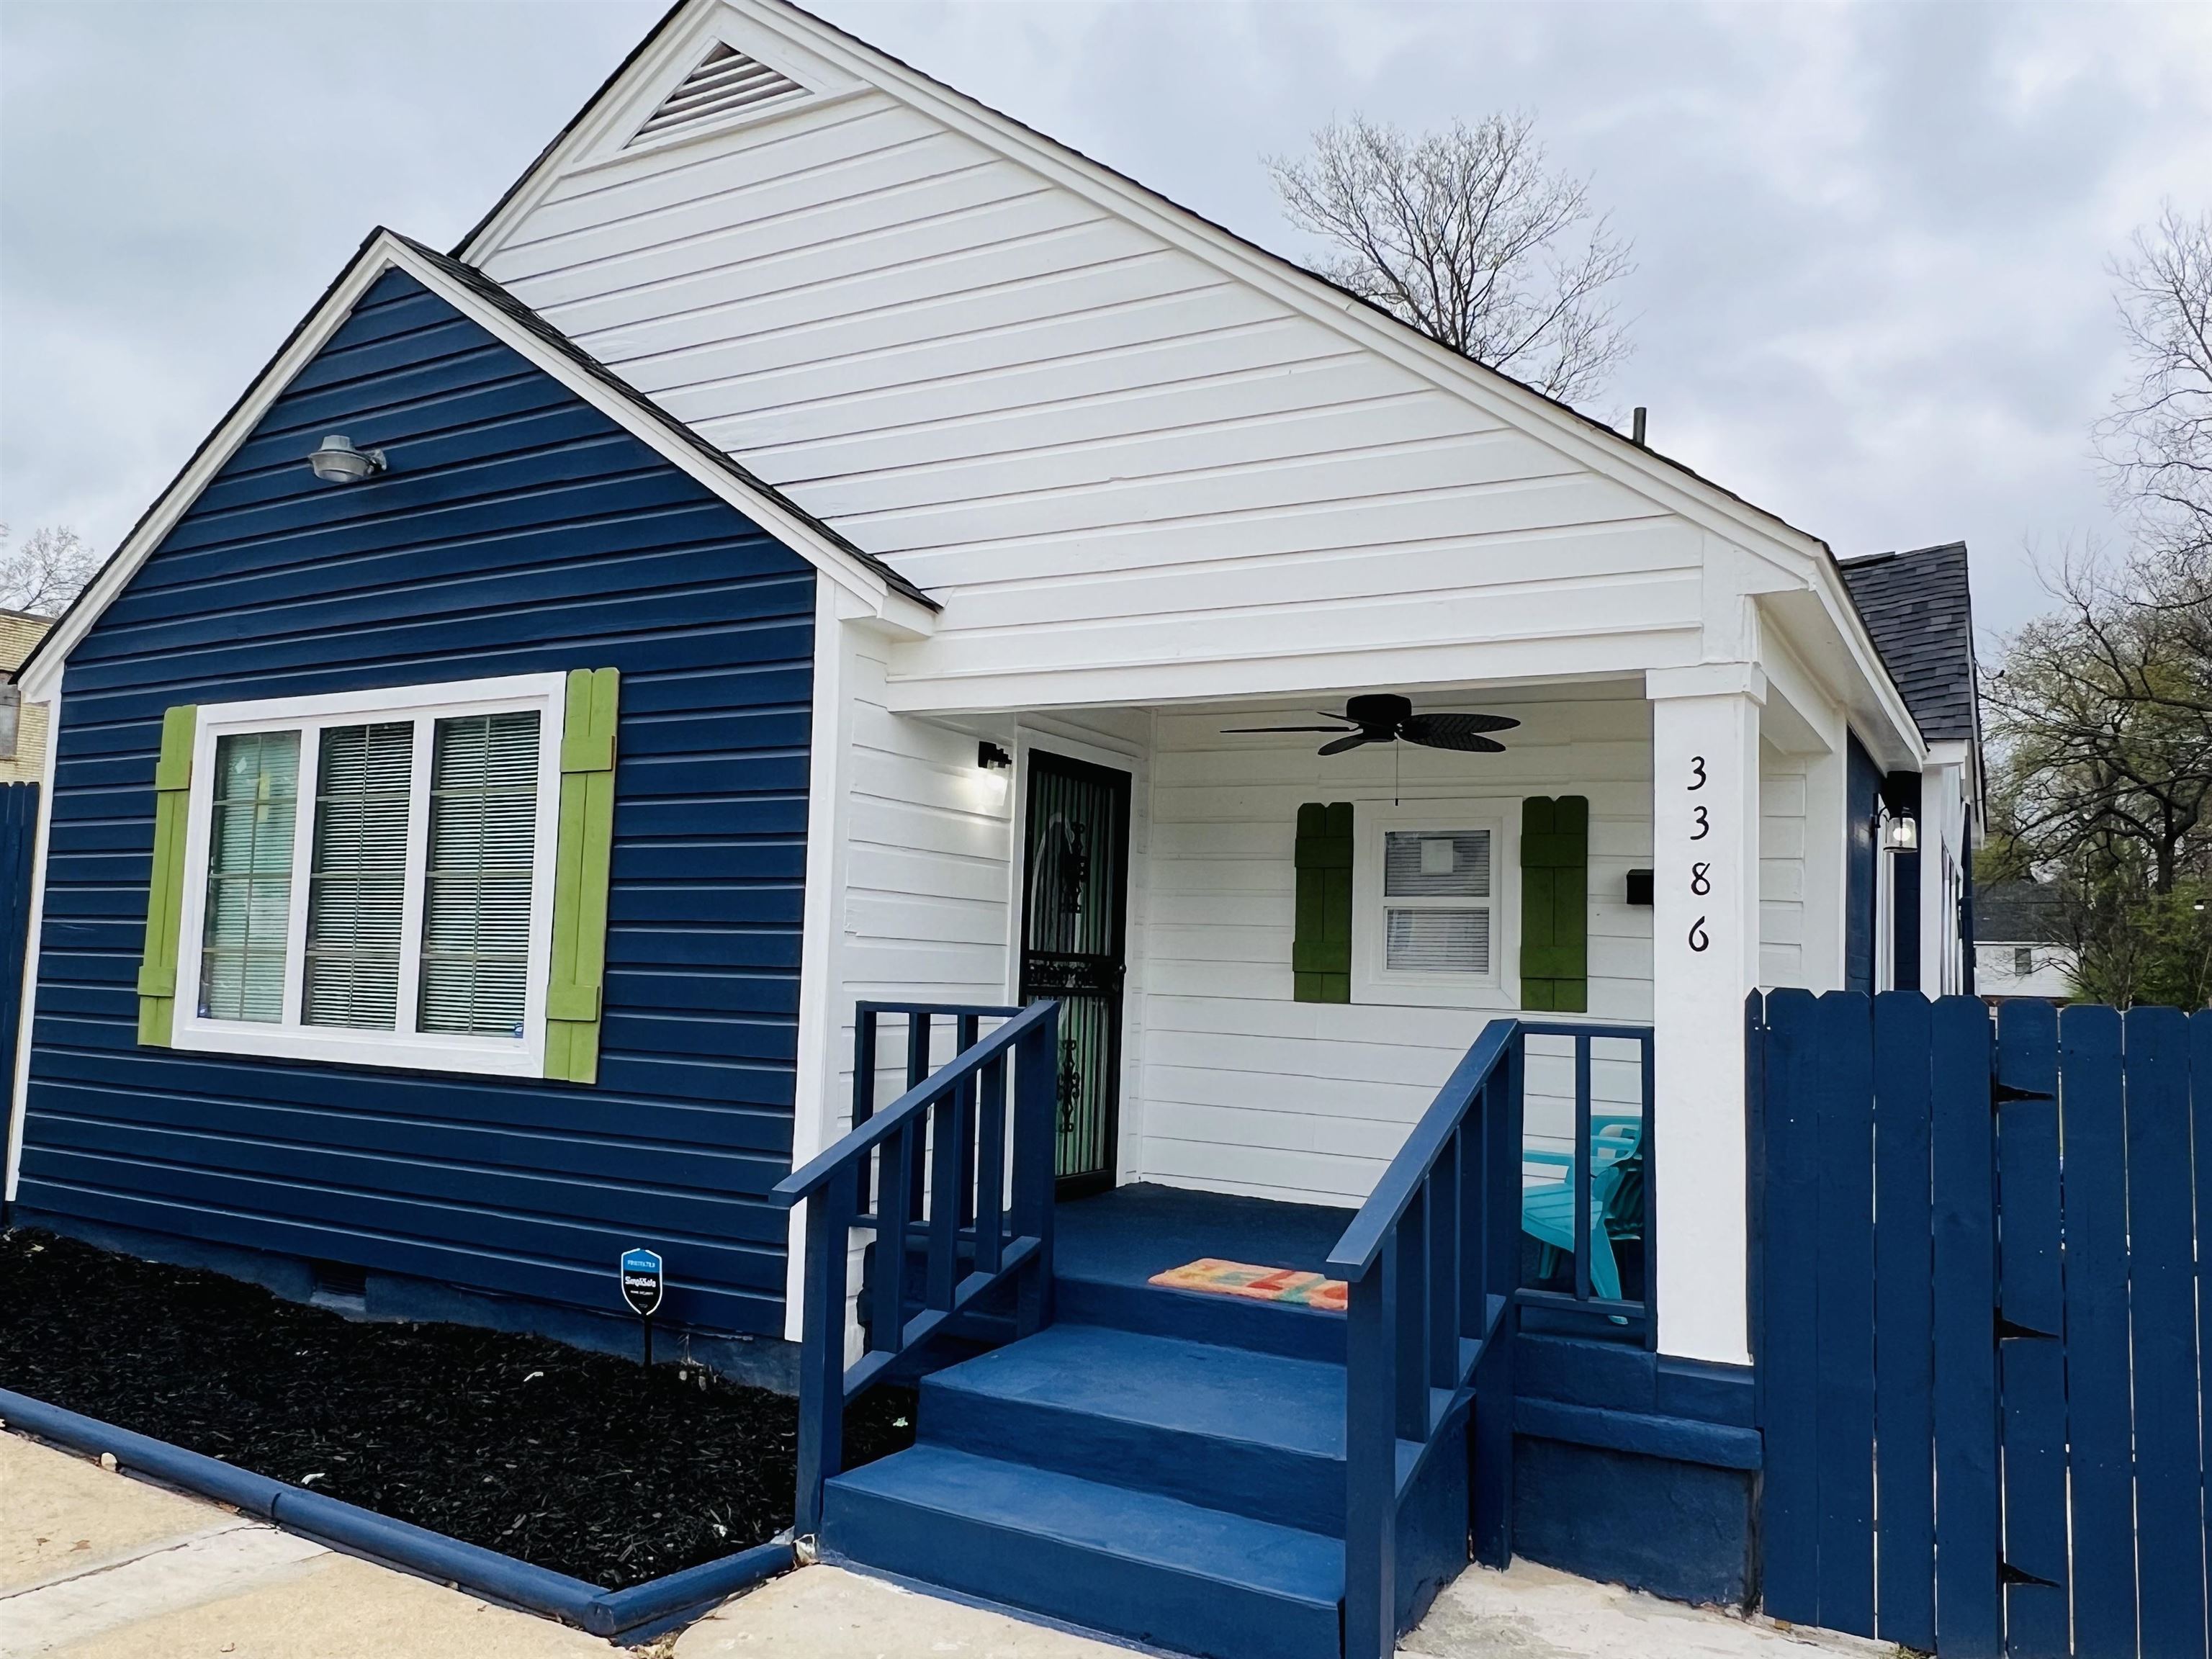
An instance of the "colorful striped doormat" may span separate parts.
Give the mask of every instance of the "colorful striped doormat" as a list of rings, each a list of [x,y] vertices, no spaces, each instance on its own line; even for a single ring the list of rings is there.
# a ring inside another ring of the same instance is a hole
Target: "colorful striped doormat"
[[[1286,1303],[1340,1313],[1346,1309],[1346,1283],[1328,1279],[1317,1273],[1270,1267],[1212,1258],[1203,1258],[1152,1276],[1150,1284],[1164,1287],[1233,1296],[1256,1300]]]

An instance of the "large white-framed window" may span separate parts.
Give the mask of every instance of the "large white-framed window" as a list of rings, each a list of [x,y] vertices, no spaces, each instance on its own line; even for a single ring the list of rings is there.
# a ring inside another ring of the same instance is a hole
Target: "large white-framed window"
[[[1354,818],[1353,1001],[1451,1006],[1508,1006],[1517,979],[1510,954],[1517,946],[1516,845],[1509,832],[1513,803],[1498,800],[1457,799],[1358,807]]]
[[[537,1075],[542,1071],[566,677],[555,673],[201,707],[196,726],[185,843],[173,1047],[187,1049],[500,1075]]]

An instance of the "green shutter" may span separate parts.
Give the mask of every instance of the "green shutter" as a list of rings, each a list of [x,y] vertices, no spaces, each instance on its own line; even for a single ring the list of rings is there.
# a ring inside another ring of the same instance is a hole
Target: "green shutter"
[[[586,1085],[596,1081],[604,983],[609,877],[612,835],[619,671],[607,669],[574,671],[568,675],[561,760],[562,774],[550,976],[547,994],[544,1076]]]
[[[195,706],[179,705],[166,709],[155,777],[155,841],[149,890],[147,921],[137,988],[140,1001],[138,1041],[141,1045],[168,1047],[172,1042],[183,893],[186,878],[185,865],[186,830],[197,712]]]
[[[1521,1003],[1531,1012],[1587,1012],[1587,974],[1589,805],[1586,797],[1529,798],[1524,801],[1520,848],[1522,878]]]
[[[1305,804],[1297,810],[1296,850],[1296,926],[1293,949],[1295,1000],[1304,1002],[1349,1003],[1352,904],[1353,809],[1350,803]]]

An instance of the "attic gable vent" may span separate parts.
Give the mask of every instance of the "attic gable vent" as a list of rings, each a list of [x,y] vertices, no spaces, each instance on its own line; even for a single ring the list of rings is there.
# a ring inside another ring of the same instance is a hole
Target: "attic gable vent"
[[[718,43],[664,101],[629,141],[631,144],[807,96],[807,89],[778,71],[724,43]]]

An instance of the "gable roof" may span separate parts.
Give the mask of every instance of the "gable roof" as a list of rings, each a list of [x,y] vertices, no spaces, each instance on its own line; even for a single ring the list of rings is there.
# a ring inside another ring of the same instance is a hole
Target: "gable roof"
[[[254,428],[262,415],[317,353],[374,281],[389,270],[400,270],[529,362],[582,398],[815,567],[864,598],[934,611],[938,603],[894,568],[862,550],[662,410],[486,275],[381,226],[370,233],[354,256],[82,592],[13,673],[29,696],[44,696],[66,658]]]
[[[1884,720],[1909,744],[1917,737],[1910,713],[1852,605],[1827,543],[1676,461],[1510,376],[1443,346],[1382,308],[1173,201],[1115,169],[957,89],[787,0],[678,0],[454,249],[462,261],[485,258],[504,232],[595,142],[592,125],[660,44],[713,9],[726,9],[753,27],[836,62],[841,72],[861,79],[1103,209],[1164,240],[1437,386],[1475,403],[1571,458],[1789,572],[1812,589]]]
[[[1370,320],[1430,356],[1439,354],[1457,368],[1492,380],[1539,402],[1609,445],[1668,468],[1834,557],[1826,542],[1698,472],[1686,463],[1634,441],[1609,425],[1503,370],[1444,346],[1376,302],[1237,233],[1091,155],[973,97],[790,0],[757,0],[757,3],[787,15],[811,33],[827,35],[989,118],[993,125],[1011,130],[1030,143],[1080,162],[1155,206],[1201,228],[1209,236],[1328,294],[1333,301],[1354,306]],[[453,258],[465,261],[477,251],[478,243],[632,69],[700,0],[678,0],[477,223],[454,245]]]
[[[1978,723],[1967,549],[1961,542],[1911,550],[1879,554],[1840,562],[1846,588],[1924,738],[1930,741],[1977,740]]]

